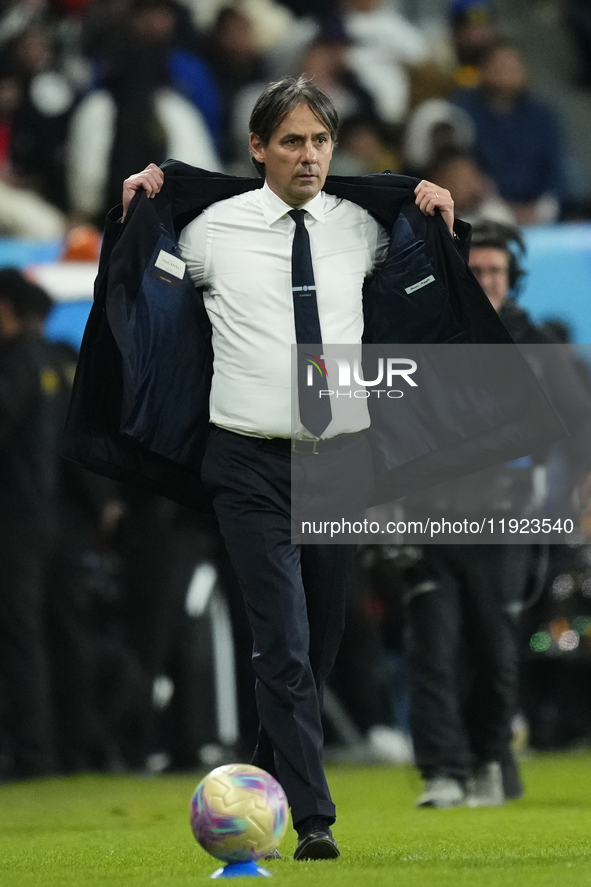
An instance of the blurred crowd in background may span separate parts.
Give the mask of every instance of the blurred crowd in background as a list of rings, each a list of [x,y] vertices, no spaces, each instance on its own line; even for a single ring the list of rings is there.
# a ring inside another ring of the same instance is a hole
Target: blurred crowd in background
[[[359,175],[389,170],[435,181],[452,192],[458,216],[474,224],[543,225],[562,220],[591,219],[591,163],[570,138],[576,104],[550,101],[531,74],[532,44],[517,39],[505,3],[480,0],[401,2],[378,0],[7,0],[0,1],[0,236],[54,241],[83,223],[100,231],[105,213],[119,201],[124,177],[171,157],[205,169],[255,176],[248,152],[248,120],[256,98],[269,80],[305,72],[330,95],[342,119],[331,173]],[[213,522],[169,502],[89,474],[59,459],[59,433],[67,405],[77,355],[69,346],[46,342],[40,332],[52,304],[41,288],[9,269],[0,270],[0,344],[26,332],[26,348],[0,348],[0,780],[85,771],[188,770],[238,758],[249,760],[257,725],[250,664],[251,642],[239,593]],[[394,545],[360,549],[346,635],[326,700],[326,738],[336,756],[403,763],[413,760],[407,644],[408,602],[417,586],[417,553]],[[516,741],[543,750],[591,743],[591,553],[582,545],[535,550],[527,562],[520,604],[521,685],[514,713]],[[562,34],[570,36],[565,96],[591,96],[591,11],[586,0],[523,0],[512,5],[523,16],[559,22]],[[230,635],[236,687],[223,670]],[[236,718],[220,709],[236,694]],[[557,327],[551,342],[565,333]]]
[[[340,139],[332,170],[336,174],[364,174],[388,169],[432,179],[453,190],[459,214],[471,221],[481,217],[532,224],[589,215],[589,175],[569,145],[559,112],[537,93],[525,50],[513,39],[510,25],[495,4],[486,0],[407,4],[387,0],[113,0],[28,0],[0,4],[0,229],[10,236],[59,237],[74,220],[102,224],[105,212],[119,201],[122,179],[147,165],[171,157],[203,168],[247,175],[253,173],[247,152],[248,118],[263,84],[286,74],[307,73],[330,95],[341,117]],[[580,55],[579,83],[588,88],[591,33],[587,4],[581,0],[551,3],[533,0],[515,6],[555,7],[563,27],[573,30],[572,55]]]

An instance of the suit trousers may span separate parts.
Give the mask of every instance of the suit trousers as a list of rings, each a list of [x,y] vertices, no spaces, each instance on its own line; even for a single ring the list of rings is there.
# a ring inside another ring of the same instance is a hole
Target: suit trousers
[[[531,547],[522,545],[425,545],[424,560],[415,568],[416,592],[408,601],[408,634],[411,671],[411,728],[417,765],[426,780],[440,774],[464,781],[478,763],[506,760],[510,752],[511,722],[515,707],[518,677],[518,613],[525,591],[531,554]]]
[[[292,458],[300,460],[304,475],[312,461],[332,457],[335,453],[292,455],[288,448],[280,448],[276,442],[237,434],[215,427],[209,439],[202,470],[202,479],[211,496],[229,557],[240,584],[254,640],[253,659],[256,698],[260,724],[259,735],[253,763],[273,774],[285,789],[295,826],[308,816],[321,815],[334,822],[335,810],[322,765],[323,734],[321,720],[322,686],[333,665],[343,630],[347,583],[351,576],[355,545],[301,545],[291,542],[291,496]],[[368,447],[363,437],[356,438],[325,463],[334,472],[335,462],[350,472],[370,463]],[[359,502],[359,514],[364,512],[364,503]]]
[[[45,633],[45,586],[49,546],[45,540],[41,541],[25,528],[3,524],[0,528],[0,683],[3,727],[7,735],[11,760],[9,778],[32,778],[49,775],[55,768],[54,754],[49,662]]]

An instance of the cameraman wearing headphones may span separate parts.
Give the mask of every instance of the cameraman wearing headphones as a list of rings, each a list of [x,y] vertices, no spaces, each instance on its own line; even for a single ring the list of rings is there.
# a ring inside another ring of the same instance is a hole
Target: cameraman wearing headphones
[[[572,474],[573,485],[588,485],[587,475],[591,469],[591,389],[589,371],[553,329],[551,324],[536,325],[525,310],[516,305],[525,271],[519,263],[525,254],[525,243],[519,230],[515,226],[491,222],[484,222],[474,226],[472,235],[469,265],[492,305],[515,342],[519,344],[564,346],[530,351],[527,356],[559,414],[570,435],[565,443],[569,464],[574,470]]]
[[[423,546],[421,559],[406,573],[409,653],[411,668],[411,729],[417,765],[427,785],[417,802],[417,807],[500,806],[507,799],[521,796],[522,788],[511,748],[512,728],[519,672],[518,626],[539,546],[518,544],[445,545]],[[514,302],[524,272],[518,261],[526,250],[519,229],[490,221],[474,226],[469,264],[491,303],[517,344],[551,344],[557,341]],[[555,346],[551,349],[536,349],[531,362],[570,433],[570,463],[575,466],[573,484],[589,471],[591,448],[591,395],[584,385],[567,346]],[[470,510],[491,515],[510,506],[528,508],[536,494],[534,459],[528,458],[472,476],[462,482],[438,487],[438,501],[446,517],[465,516]],[[421,504],[409,497],[406,510]],[[538,460],[543,471],[544,453]]]
[[[515,301],[519,293],[521,283],[525,273],[518,260],[525,254],[525,245],[519,229],[513,226],[492,222],[483,222],[473,227],[469,265],[488,298],[510,333],[517,342],[540,343],[554,341],[535,326],[525,311],[517,307]]]

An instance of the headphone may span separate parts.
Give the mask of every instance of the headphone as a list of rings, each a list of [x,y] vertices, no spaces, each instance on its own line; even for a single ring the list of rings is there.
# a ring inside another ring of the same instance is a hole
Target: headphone
[[[526,253],[526,244],[520,231],[516,226],[490,221],[478,223],[473,226],[471,248],[491,248],[500,249],[508,255],[508,278],[510,295],[512,299],[516,300],[521,292],[526,272],[521,263]]]

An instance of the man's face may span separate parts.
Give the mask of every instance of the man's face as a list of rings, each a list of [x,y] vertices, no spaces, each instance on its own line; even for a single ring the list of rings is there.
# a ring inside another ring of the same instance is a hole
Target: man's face
[[[483,65],[481,71],[481,81],[484,88],[493,95],[506,100],[513,100],[526,88],[528,75],[520,56],[513,47],[500,47],[491,55]]]
[[[471,249],[469,263],[470,267],[495,310],[498,312],[509,296],[509,257],[506,251],[492,247],[476,247]]]
[[[479,208],[486,196],[486,181],[478,168],[470,159],[463,157],[456,157],[440,164],[434,176],[436,183],[450,191],[455,204],[455,212],[462,218],[462,212],[468,214],[474,212]]]
[[[294,208],[300,208],[316,196],[323,186],[327,175],[333,151],[333,143],[330,133],[325,125],[306,104],[300,104],[283,119],[270,138],[269,143],[265,146],[255,134],[251,133],[250,138],[251,151],[256,160],[265,164],[267,184],[283,201]]]

